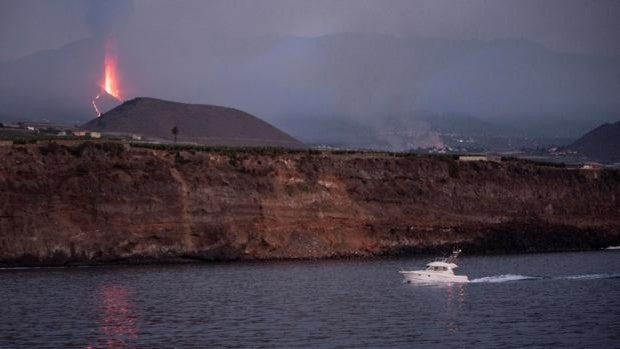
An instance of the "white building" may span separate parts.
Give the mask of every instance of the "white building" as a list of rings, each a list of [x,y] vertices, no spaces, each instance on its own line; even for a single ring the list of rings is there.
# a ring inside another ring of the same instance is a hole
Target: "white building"
[[[489,161],[500,162],[501,160],[501,156],[493,155],[463,155],[459,156],[459,161]]]

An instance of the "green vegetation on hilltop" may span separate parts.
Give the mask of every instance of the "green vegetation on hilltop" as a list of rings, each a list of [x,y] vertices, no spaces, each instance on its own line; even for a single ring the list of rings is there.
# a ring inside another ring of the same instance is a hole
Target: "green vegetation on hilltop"
[[[298,149],[278,147],[246,146],[241,147],[210,145],[133,142],[113,138],[93,139],[86,139],[82,137],[66,136],[64,137],[28,137],[11,139],[14,145],[20,145],[39,144],[41,151],[46,154],[55,152],[62,148],[79,157],[88,149],[93,149],[101,150],[107,153],[119,155],[128,147],[158,150],[176,153],[183,151],[196,152],[206,152],[223,155],[230,157],[237,157],[241,155],[276,156],[289,155],[349,155],[402,158],[436,159],[447,164],[450,177],[455,178],[459,177],[459,154],[424,154],[412,152],[397,152],[362,150],[348,150],[344,149],[332,150],[326,150],[310,148]],[[501,157],[501,162],[527,164],[542,167],[567,168],[567,164],[547,161],[542,161],[512,157]],[[75,145],[69,144],[60,145],[54,141],[75,141]]]
[[[296,149],[276,147],[242,147],[220,146],[215,145],[211,146],[207,145],[189,144],[168,144],[154,143],[132,142],[129,145],[134,148],[142,148],[174,152],[183,151],[192,151],[207,152],[231,156],[239,154],[247,154],[273,156],[289,154],[321,154],[321,151],[314,149]]]

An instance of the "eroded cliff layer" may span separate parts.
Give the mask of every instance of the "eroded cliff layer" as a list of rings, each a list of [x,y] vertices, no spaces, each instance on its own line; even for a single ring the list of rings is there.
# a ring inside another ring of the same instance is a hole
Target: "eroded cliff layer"
[[[564,169],[517,161],[499,162],[460,162],[448,157],[396,156],[392,154],[347,154],[248,150],[231,151],[159,150],[129,147],[114,143],[84,144],[74,146],[50,145],[0,147],[0,265],[24,265],[91,264],[124,261],[158,261],[188,259],[223,260],[242,259],[309,258],[446,250],[457,244],[473,252],[517,252],[596,248],[620,244],[620,175],[617,171]]]

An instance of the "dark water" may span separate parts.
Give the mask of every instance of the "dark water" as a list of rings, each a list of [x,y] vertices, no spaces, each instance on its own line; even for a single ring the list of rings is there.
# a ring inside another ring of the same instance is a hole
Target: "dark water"
[[[0,347],[5,348],[152,348],[177,347],[350,348],[491,347],[512,348],[531,347],[620,348],[620,251],[478,257],[461,257],[459,273],[475,279],[473,283],[440,287],[418,286],[403,283],[398,269],[421,266],[428,260],[420,258],[341,261],[207,264],[173,266],[113,267],[50,269],[0,270]]]

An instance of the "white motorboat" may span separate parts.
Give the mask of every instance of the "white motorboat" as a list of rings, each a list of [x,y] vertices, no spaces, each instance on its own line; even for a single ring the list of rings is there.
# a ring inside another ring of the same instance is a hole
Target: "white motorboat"
[[[400,273],[404,276],[406,281],[410,283],[436,283],[440,282],[453,283],[465,283],[469,281],[467,276],[461,275],[455,275],[453,270],[458,267],[455,263],[457,258],[461,251],[462,250],[455,250],[449,258],[445,258],[428,263],[426,270],[400,271]]]

